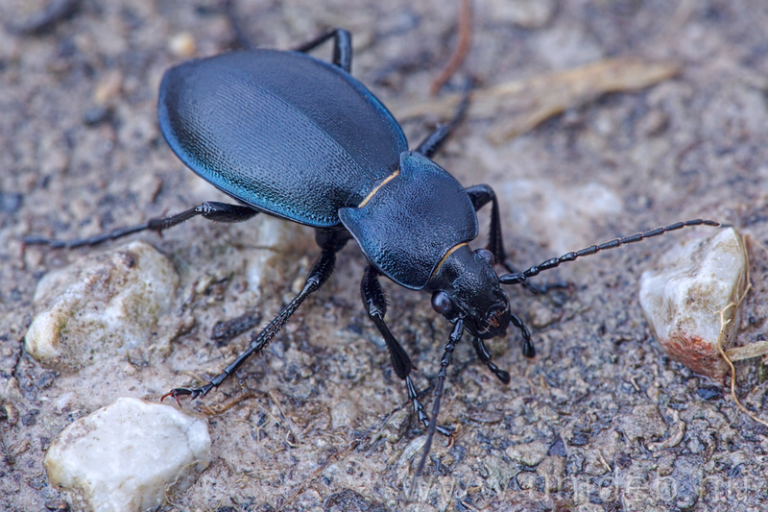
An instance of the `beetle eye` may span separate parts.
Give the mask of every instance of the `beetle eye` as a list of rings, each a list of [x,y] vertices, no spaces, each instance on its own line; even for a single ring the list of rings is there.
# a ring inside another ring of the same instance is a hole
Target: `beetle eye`
[[[494,256],[492,252],[486,249],[479,249],[475,251],[478,256],[479,256],[484,260],[491,266],[495,265],[495,260]]]
[[[442,291],[438,291],[432,295],[432,306],[435,311],[444,316],[450,313],[453,308],[453,303],[448,294]]]

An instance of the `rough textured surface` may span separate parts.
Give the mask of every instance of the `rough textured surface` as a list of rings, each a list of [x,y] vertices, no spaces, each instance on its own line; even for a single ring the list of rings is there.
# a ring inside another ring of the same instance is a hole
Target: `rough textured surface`
[[[25,350],[44,366],[61,370],[82,368],[129,351],[159,337],[158,321],[169,315],[178,284],[179,277],[169,260],[147,243],[138,241],[116,248],[113,252],[85,258],[74,265],[46,274],[37,285],[34,301],[39,311],[29,327],[25,339]],[[177,332],[172,332],[164,336],[175,336]]]
[[[640,303],[656,339],[673,359],[684,364],[697,373],[719,382],[728,371],[728,365],[721,355],[717,346],[719,337],[723,348],[727,348],[738,333],[739,327],[740,309],[732,305],[739,303],[747,284],[747,259],[744,245],[739,234],[732,228],[726,228],[714,236],[705,239],[695,238],[670,250],[659,259],[659,270],[643,272],[640,285]]]
[[[70,373],[48,370],[23,351],[23,339],[34,314],[33,295],[42,275],[120,245],[66,252],[20,245],[23,235],[55,233],[65,239],[88,235],[223,197],[185,170],[161,139],[154,110],[162,71],[190,55],[205,56],[229,49],[236,38],[213,0],[80,1],[79,11],[42,36],[16,36],[0,27],[0,380],[0,504],[10,511],[42,510],[65,496],[46,479],[42,461],[50,442],[69,424],[124,396],[156,400],[170,388],[216,373],[248,343],[245,335],[221,346],[209,337],[216,322],[256,310],[265,324],[290,297],[318,252],[310,232],[298,228],[291,244],[260,247],[261,220],[223,227],[197,219],[163,234],[137,235],[169,257],[181,278],[169,319],[190,320],[166,351],[140,350]],[[457,348],[446,388],[441,423],[458,429],[451,444],[438,438],[413,510],[755,510],[766,509],[767,430],[739,412],[729,397],[666,356],[651,336],[637,299],[639,278],[683,232],[573,263],[540,278],[570,282],[572,287],[541,295],[509,289],[513,310],[531,325],[539,356],[525,360],[515,331],[491,344],[495,362],[513,375],[509,387],[499,384],[465,343]],[[759,244],[768,243],[768,58],[766,1],[577,0],[540,2],[485,0],[476,2],[473,41],[465,68],[484,87],[612,57],[679,63],[679,75],[647,90],[608,95],[550,120],[523,136],[495,146],[486,120],[464,123],[436,160],[464,184],[489,183],[502,197],[506,182],[534,179],[563,191],[596,183],[621,200],[622,209],[584,222],[579,212],[558,221],[588,244],[682,219],[704,216],[731,223],[748,236],[754,288],[744,303],[737,346],[765,338],[768,304],[762,279],[768,258]],[[392,372],[380,337],[363,312],[358,289],[365,261],[352,243],[339,254],[338,268],[325,287],[308,300],[263,356],[247,363],[234,381],[185,409],[226,404],[230,408],[210,418],[212,463],[193,486],[161,510],[378,510],[407,510],[402,492],[424,433],[401,409],[407,394]],[[288,49],[332,26],[342,25],[355,35],[354,73],[394,110],[422,102],[455,42],[457,4],[443,1],[303,0],[256,2],[238,1],[238,20],[260,45]],[[434,380],[449,327],[430,308],[428,297],[383,282],[390,299],[388,322],[420,370],[414,381],[423,390]],[[562,242],[536,216],[536,204],[525,225],[506,216],[524,200],[501,197],[506,244],[513,263],[522,268],[556,255]],[[759,360],[739,362],[739,393],[748,408],[764,415],[767,393]],[[23,20],[43,7],[44,0],[0,1],[0,20]],[[406,122],[404,128],[413,146],[427,134],[436,118]],[[259,250],[273,259],[268,272],[252,278],[250,262]]]
[[[130,398],[121,398],[114,404],[98,410],[70,425],[58,435],[47,451],[44,462],[50,483],[72,491],[69,497],[82,499],[93,512],[138,512],[163,504],[166,496],[185,489],[194,481],[194,477],[209,465],[211,443],[206,421],[183,413],[171,407]]]

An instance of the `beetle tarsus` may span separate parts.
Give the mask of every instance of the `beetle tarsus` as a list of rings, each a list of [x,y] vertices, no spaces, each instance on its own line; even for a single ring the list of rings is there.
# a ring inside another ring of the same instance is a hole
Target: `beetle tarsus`
[[[179,397],[184,396],[188,396],[191,401],[199,397],[203,397],[209,393],[216,386],[210,382],[204,386],[196,388],[175,388],[160,397],[161,403],[167,397],[171,396],[181,408]]]
[[[502,383],[507,384],[511,383],[511,376],[508,372],[499,368],[492,361],[492,355],[481,338],[473,337],[473,345],[479,358],[496,376]]]
[[[420,402],[418,393],[410,377],[409,376],[405,378],[409,399],[411,400],[413,408],[419,422],[424,425],[425,428],[429,428],[431,421],[422,403]],[[447,437],[453,436],[453,429],[451,428],[438,425],[436,428],[437,432]]]

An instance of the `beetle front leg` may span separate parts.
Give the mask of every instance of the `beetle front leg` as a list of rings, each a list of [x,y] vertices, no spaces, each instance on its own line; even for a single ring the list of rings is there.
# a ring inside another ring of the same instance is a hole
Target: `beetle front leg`
[[[417,391],[410,376],[413,366],[409,357],[401,345],[393,335],[385,323],[384,318],[387,309],[386,298],[378,280],[379,272],[369,264],[366,268],[361,285],[361,295],[368,315],[375,325],[384,339],[390,354],[391,363],[396,375],[406,383],[407,392],[419,422],[429,428],[430,420],[423,406],[419,400]],[[439,432],[447,436],[452,435],[450,431],[443,427],[437,427]]]
[[[488,203],[492,202],[491,220],[489,236],[489,240],[487,248],[494,256],[496,263],[501,265],[509,272],[513,273],[517,272],[507,258],[504,245],[500,217],[500,210],[497,198],[493,189],[488,185],[482,184],[469,187],[465,189],[470,198],[476,211],[477,211]],[[567,287],[567,283],[550,283],[542,286],[532,284],[527,281],[523,281],[523,285],[534,293],[545,293],[552,288],[562,288]]]
[[[492,356],[485,344],[483,340],[477,337],[474,337],[472,342],[479,359],[495,374],[497,378],[505,384],[509,384],[511,380],[509,372],[501,369],[492,362]]]
[[[47,245],[53,248],[72,248],[95,245],[109,240],[113,240],[146,230],[159,232],[177,225],[196,216],[201,215],[208,220],[225,223],[235,223],[247,220],[258,214],[258,210],[245,206],[216,202],[205,202],[205,203],[176,214],[169,216],[150,219],[141,224],[116,229],[109,232],[96,235],[87,238],[65,241],[36,236],[29,236],[24,238],[24,243],[28,245]]]

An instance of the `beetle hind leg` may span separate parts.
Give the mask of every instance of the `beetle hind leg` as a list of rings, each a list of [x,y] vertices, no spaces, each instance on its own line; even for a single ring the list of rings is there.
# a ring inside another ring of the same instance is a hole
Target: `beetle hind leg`
[[[412,362],[402,346],[392,334],[384,321],[387,308],[386,299],[378,279],[379,272],[369,264],[366,268],[361,285],[361,295],[368,315],[377,328],[384,339],[390,354],[391,363],[396,375],[401,379],[405,381],[409,399],[412,404],[419,422],[428,428],[430,424],[430,419],[419,399],[419,395],[411,378],[410,373],[413,367]],[[447,428],[438,426],[437,431],[446,436],[451,436],[451,431]]]
[[[189,396],[193,399],[200,396],[204,396],[213,389],[218,387],[229,377],[234,374],[251,355],[261,352],[286,323],[301,304],[309,295],[319,289],[327,280],[334,270],[337,253],[350,238],[344,236],[342,232],[333,230],[317,230],[316,238],[322,249],[322,253],[308,274],[302,291],[282,309],[278,315],[257,335],[253,333],[248,349],[241,354],[218,375],[204,386],[196,388],[175,388],[161,398],[171,396],[177,400],[181,396]]]

